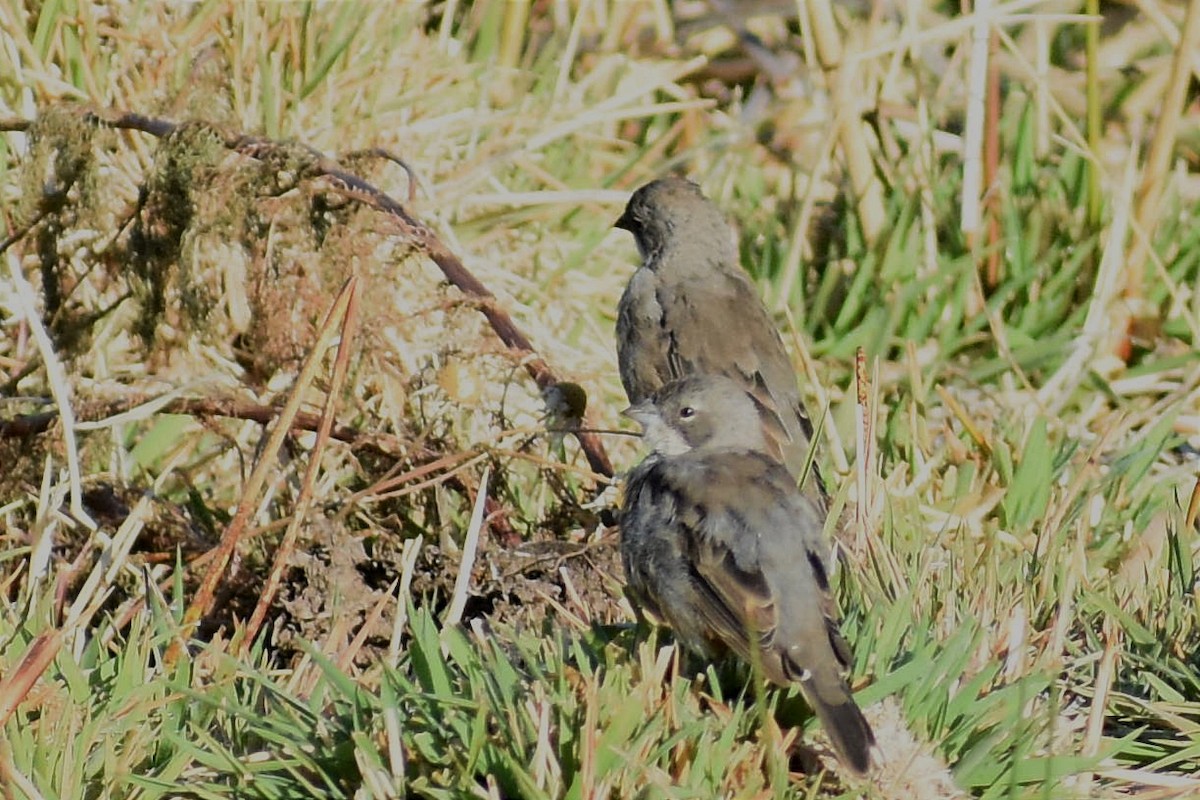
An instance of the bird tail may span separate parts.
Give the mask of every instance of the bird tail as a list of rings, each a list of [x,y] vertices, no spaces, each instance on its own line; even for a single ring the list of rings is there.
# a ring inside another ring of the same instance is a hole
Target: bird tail
[[[859,775],[865,774],[871,766],[871,752],[875,746],[875,738],[870,725],[850,694],[847,686],[838,675],[836,691],[830,686],[804,686],[806,698],[823,726],[842,762]]]

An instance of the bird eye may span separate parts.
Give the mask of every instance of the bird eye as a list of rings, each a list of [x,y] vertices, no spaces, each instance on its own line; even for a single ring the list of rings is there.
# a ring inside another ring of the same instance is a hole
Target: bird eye
[[[695,416],[695,409],[689,406],[685,406],[680,409],[679,414],[680,418],[685,419],[689,419]]]

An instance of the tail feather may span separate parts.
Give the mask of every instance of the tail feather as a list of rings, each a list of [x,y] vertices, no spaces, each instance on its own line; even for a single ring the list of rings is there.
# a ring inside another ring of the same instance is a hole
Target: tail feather
[[[830,739],[842,762],[859,775],[865,774],[871,766],[871,752],[875,745],[875,737],[867,720],[843,684],[839,698],[821,697],[817,691],[806,691],[805,695]]]

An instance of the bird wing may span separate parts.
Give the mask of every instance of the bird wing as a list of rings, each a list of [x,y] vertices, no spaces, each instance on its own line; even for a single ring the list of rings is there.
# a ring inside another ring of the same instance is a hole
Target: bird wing
[[[637,403],[647,398],[670,380],[671,338],[657,292],[657,278],[650,269],[643,267],[634,272],[619,301],[616,328],[618,363],[622,383],[630,403]]]
[[[662,382],[696,373],[718,373],[740,383],[762,407],[765,432],[775,457],[785,462],[792,473],[797,475],[807,461],[813,428],[803,405],[796,375],[781,338],[752,284],[744,274],[715,267],[700,277],[676,282],[663,282],[657,287],[655,304],[661,315],[661,328],[668,334],[659,344],[667,350],[658,357],[665,371]]]
[[[796,491],[784,467],[765,458],[739,454],[734,463],[720,463],[723,459],[709,456],[706,465],[710,473],[706,485],[720,487],[708,493],[704,509],[679,506],[678,512],[693,532],[691,559],[708,599],[706,619],[738,617],[741,628],[720,627],[717,631],[727,645],[779,686],[797,682],[844,761],[860,774],[868,769],[875,740],[869,724],[854,701],[843,674],[850,667],[852,655],[837,627],[820,541],[822,516],[814,501]]]
[[[694,650],[709,655],[726,650],[745,627],[735,610],[726,604],[697,572],[691,554],[696,536],[694,505],[688,496],[692,483],[688,476],[681,474],[677,464],[652,455],[632,470],[628,476],[620,521],[622,561],[626,577],[626,587],[632,601],[647,615],[670,626],[679,640]],[[745,658],[749,651],[744,647],[736,648]]]
[[[622,524],[622,552],[629,582],[655,613],[671,625],[680,641],[703,653],[729,648],[779,686],[797,681],[842,757],[860,774],[868,768],[874,736],[841,675],[851,662],[850,650],[837,629],[822,553],[821,515],[814,500],[797,492],[785,468],[765,454],[747,451],[694,452],[667,459],[652,457],[632,472]]]
[[[675,469],[667,474],[666,483],[675,490],[675,514],[684,539],[682,549],[694,575],[698,605],[697,611],[724,644],[749,662],[761,662],[768,677],[781,685],[789,680],[778,659],[769,656],[780,622],[779,581],[763,554],[769,550],[816,553],[821,531],[820,517],[795,516],[791,507],[798,496],[788,472],[765,454],[728,451],[674,459]],[[813,578],[796,574],[786,578],[815,586]]]

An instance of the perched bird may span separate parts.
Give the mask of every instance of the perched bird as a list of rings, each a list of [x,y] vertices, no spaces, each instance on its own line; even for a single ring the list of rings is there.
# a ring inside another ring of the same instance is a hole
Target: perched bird
[[[770,412],[733,380],[719,376],[694,376],[673,382],[624,412],[639,422],[653,452],[628,475],[620,521],[622,558],[631,599],[649,616],[669,625],[683,645],[710,659],[729,651],[760,668],[768,679],[781,686],[798,683],[844,763],[860,774],[869,768],[874,737],[843,676],[851,661],[850,649],[838,630],[828,584],[822,528],[824,514],[812,498],[798,490],[785,467],[765,453],[766,442],[761,417]]]
[[[783,463],[796,480],[801,477],[809,458],[812,427],[801,398],[796,375],[781,338],[757,292],[741,268],[731,228],[717,208],[705,198],[696,184],[676,176],[651,182],[635,191],[615,226],[632,232],[643,261],[630,280],[619,303],[616,329],[618,361],[622,383],[632,404],[641,402],[671,380],[694,374],[721,374],[735,381],[767,410],[761,417],[768,452]],[[829,507],[828,496],[816,472],[804,489],[823,512]]]

